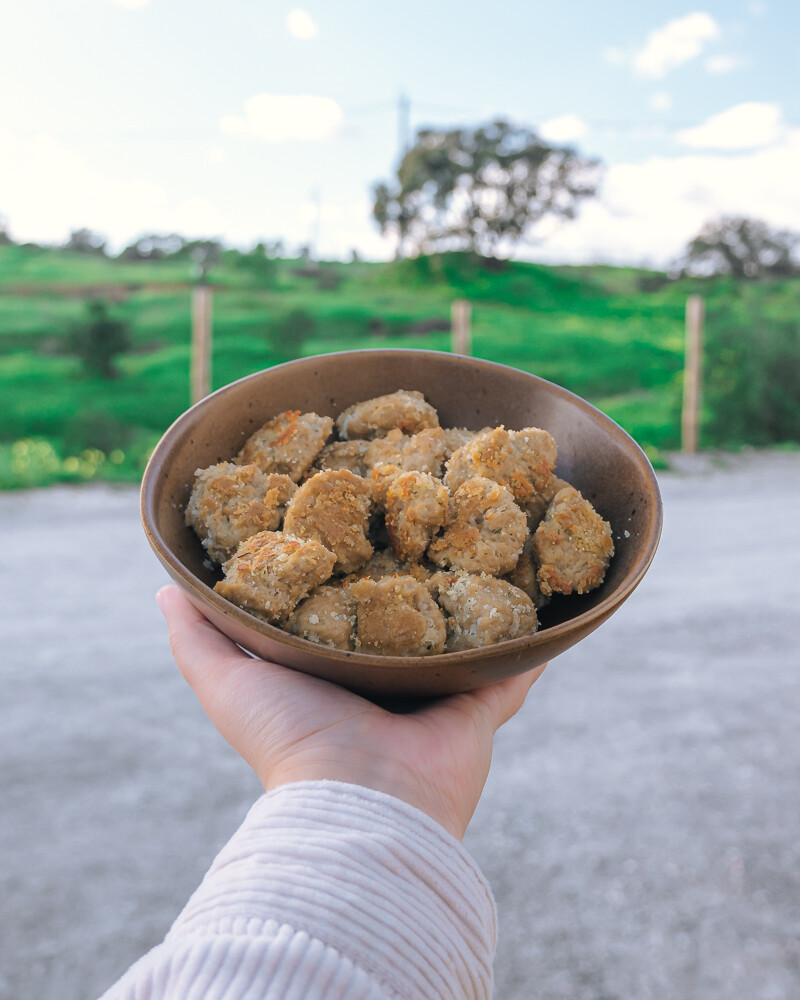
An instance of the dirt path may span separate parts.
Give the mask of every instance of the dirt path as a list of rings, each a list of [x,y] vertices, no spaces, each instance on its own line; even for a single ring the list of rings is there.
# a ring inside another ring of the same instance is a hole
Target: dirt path
[[[800,664],[797,651],[797,581],[800,577],[800,456],[773,454],[727,459],[721,469],[708,460],[661,477],[666,518],[662,545],[647,579],[615,618],[549,668],[521,713],[501,732],[488,787],[466,841],[494,887],[500,912],[496,1000],[676,1000],[793,1000],[800,995],[800,800],[796,791],[800,765]],[[92,1000],[162,935],[260,789],[255,779],[207,722],[172,664],[153,592],[164,578],[140,531],[135,491],[95,487],[0,495],[4,529],[0,781],[0,996],[6,1000]]]

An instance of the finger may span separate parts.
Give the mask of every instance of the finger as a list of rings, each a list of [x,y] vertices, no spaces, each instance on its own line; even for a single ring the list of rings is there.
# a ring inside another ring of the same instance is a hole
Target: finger
[[[183,676],[192,687],[214,685],[230,670],[231,662],[249,658],[238,647],[201,614],[177,586],[171,585],[161,589],[156,596],[157,602],[165,616],[167,622],[172,653]]]
[[[495,731],[517,713],[522,706],[532,686],[545,670],[547,663],[536,668],[471,693],[467,696],[483,709],[488,716],[489,723]]]

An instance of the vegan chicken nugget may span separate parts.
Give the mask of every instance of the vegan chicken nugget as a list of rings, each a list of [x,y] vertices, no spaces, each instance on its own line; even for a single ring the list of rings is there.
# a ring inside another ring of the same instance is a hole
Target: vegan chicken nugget
[[[418,656],[444,652],[446,629],[444,616],[425,585],[408,576],[391,576],[376,581],[366,578],[350,585],[349,589],[357,604],[357,649],[366,653],[400,656]]]
[[[299,602],[315,587],[327,580],[333,570],[336,556],[316,540],[307,540],[283,533],[264,531],[251,536],[240,545],[235,554],[223,567],[225,578],[215,584],[215,591],[241,608],[253,611],[269,622],[279,624],[289,616]]]
[[[386,526],[394,553],[398,559],[406,561],[417,561],[422,558],[435,533],[449,520],[449,496],[443,484],[433,476],[424,472],[410,471],[401,474],[393,478],[386,493]]]
[[[428,557],[439,566],[479,573],[483,572],[494,575],[503,575],[513,570],[519,558],[527,532],[527,521],[525,515],[516,504],[509,490],[492,480],[480,477],[474,477],[465,481],[450,499],[450,522],[443,535],[432,542],[428,550]]]
[[[298,410],[283,412],[270,420],[248,438],[235,460],[237,464],[255,463],[265,472],[285,473],[295,482],[299,482],[321,450],[333,428],[333,421],[330,417],[320,416],[315,413],[302,413]]]
[[[364,455],[364,463],[369,470],[379,464],[395,464],[404,471],[419,471],[428,473],[440,478],[444,460],[447,454],[447,440],[444,430],[438,427],[432,427],[421,431],[416,434],[408,435],[397,429],[390,430],[385,437],[377,438],[370,442]]]
[[[533,555],[538,566],[537,579],[542,594],[546,596],[556,592],[564,594],[583,594],[599,586],[602,582],[614,550],[610,525],[597,513],[592,505],[573,487],[566,487],[557,492],[543,520],[533,535]]]
[[[276,473],[264,473],[258,466],[251,464],[238,466],[230,462],[223,462],[197,471],[194,485],[185,513],[186,523],[194,528],[212,560],[221,564],[233,555],[241,542],[259,531],[279,529],[286,507],[297,487],[288,476]]]
[[[454,452],[448,461],[444,481],[452,494],[469,478],[479,476],[490,479],[507,487],[520,505],[533,502],[540,493],[549,486],[556,463],[557,451],[555,441],[548,432],[538,428],[526,428],[521,431],[508,431],[501,426],[480,433]]]
[[[284,519],[284,530],[301,538],[314,538],[336,555],[335,572],[349,573],[359,568],[372,555],[373,549],[367,537],[371,504],[371,488],[369,482],[345,469],[317,473],[300,486],[294,496]]]
[[[364,462],[364,455],[369,443],[364,440],[354,440],[352,441],[334,441],[324,446],[318,455],[306,474],[309,477],[317,472],[343,469],[347,469],[357,475],[364,477],[368,475],[368,469]]]
[[[436,410],[427,402],[421,392],[401,390],[393,393],[373,398],[353,405],[344,410],[335,421],[341,438],[345,440],[356,438],[372,438],[385,436],[390,430],[397,429],[410,435],[425,428],[440,426]]]
[[[288,631],[302,638],[335,648],[353,651],[355,642],[356,610],[356,603],[348,588],[343,586],[321,585],[311,592],[308,597],[299,604],[287,621],[285,626]]]
[[[428,586],[448,615],[447,624],[448,628],[447,651],[461,651],[488,645],[533,633],[538,627],[537,613],[529,596],[507,581],[483,574],[455,573],[440,572],[431,577]]]

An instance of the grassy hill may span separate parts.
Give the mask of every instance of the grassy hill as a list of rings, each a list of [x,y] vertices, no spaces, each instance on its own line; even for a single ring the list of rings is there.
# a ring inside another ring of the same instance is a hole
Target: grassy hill
[[[214,320],[213,387],[295,356],[366,347],[413,347],[448,351],[450,304],[454,298],[469,298],[473,307],[473,354],[549,378],[590,400],[626,428],[654,458],[679,444],[685,299],[698,290],[706,297],[710,356],[705,429],[706,444],[768,443],[793,436],[791,420],[770,432],[720,418],[720,403],[749,383],[746,368],[762,359],[764,330],[784,382],[800,356],[797,321],[800,280],[737,284],[728,279],[671,281],[653,272],[607,267],[556,268],[522,263],[492,264],[459,253],[392,263],[315,264],[300,260],[256,261],[250,256],[227,250],[212,275]],[[189,403],[191,265],[187,259],[134,262],[30,246],[0,246],[0,486],[8,488],[65,479],[137,479],[155,439]],[[105,300],[111,315],[130,324],[131,348],[116,360],[117,377],[111,380],[90,375],[71,344],[71,331],[86,318],[88,300]],[[790,386],[781,405],[791,414],[800,410]]]

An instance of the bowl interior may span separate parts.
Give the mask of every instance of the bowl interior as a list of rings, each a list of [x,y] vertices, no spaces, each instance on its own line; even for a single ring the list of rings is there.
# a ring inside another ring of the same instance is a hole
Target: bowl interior
[[[577,487],[612,526],[616,551],[603,585],[587,596],[554,599],[540,614],[541,628],[534,636],[498,645],[502,647],[541,645],[552,629],[561,634],[573,623],[577,626],[574,641],[608,616],[639,582],[654,554],[662,524],[659,490],[648,460],[628,435],[604,415],[568,391],[529,374],[477,359],[427,351],[377,350],[317,356],[274,367],[222,388],[183,414],[164,435],[149,463],[142,486],[142,515],[152,546],[176,580],[191,587],[193,600],[207,600],[241,625],[293,646],[312,647],[308,655],[329,664],[342,659],[372,661],[400,661],[397,669],[410,668],[413,661],[453,659],[471,663],[484,657],[498,658],[498,648],[424,658],[373,657],[330,650],[279,632],[227,604],[211,590],[220,574],[209,565],[196,535],[183,521],[196,470],[233,457],[252,432],[281,410],[296,409],[334,417],[355,402],[400,389],[419,389],[438,411],[441,425],[476,429],[503,424],[511,430],[535,425],[549,430],[558,444],[557,474]]]

